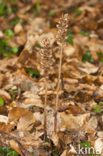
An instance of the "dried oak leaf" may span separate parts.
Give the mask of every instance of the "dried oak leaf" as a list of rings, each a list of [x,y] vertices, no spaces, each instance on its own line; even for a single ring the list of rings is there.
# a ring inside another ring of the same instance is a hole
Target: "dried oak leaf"
[[[0,132],[5,133],[9,133],[13,130],[11,129],[14,129],[15,125],[15,123],[12,123],[6,124],[2,122],[0,122]]]
[[[79,128],[83,126],[85,123],[86,122],[87,122],[90,116],[90,113],[86,113],[81,115],[74,116],[71,114],[69,115],[63,112],[61,114],[60,112],[61,121],[61,125],[60,129],[63,130],[67,130],[65,129],[69,130],[73,130],[74,128],[74,130]]]
[[[23,156],[23,152],[22,154],[19,144],[14,140],[10,140],[10,147],[13,149],[22,156]]]
[[[17,130],[21,130],[22,131],[26,129],[27,130],[31,130],[33,125],[36,125],[38,122],[34,116],[34,114],[32,112],[28,111],[27,113],[20,117],[19,121],[17,125]]]

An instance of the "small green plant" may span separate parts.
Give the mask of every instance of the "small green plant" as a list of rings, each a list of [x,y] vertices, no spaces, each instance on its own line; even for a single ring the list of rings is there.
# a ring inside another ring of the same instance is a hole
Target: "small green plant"
[[[36,16],[38,16],[40,12],[41,8],[41,7],[40,3],[36,3],[35,5],[35,9],[33,9],[33,14]]]
[[[4,147],[0,146],[0,150],[1,156],[19,156],[19,154],[15,151],[11,149],[8,149],[5,145]]]
[[[97,56],[100,57],[103,55],[102,52],[97,52]]]
[[[94,106],[94,112],[99,114],[100,113],[102,112],[102,108],[103,102],[101,101],[100,100],[99,105]]]
[[[13,12],[13,11],[14,10],[6,5],[7,1],[6,0],[2,0],[0,3],[0,16],[8,15],[9,14]]]
[[[40,44],[38,44],[34,45],[38,48],[41,48]]]
[[[80,145],[81,146],[87,148],[87,149],[91,147],[91,143],[89,142],[83,142],[79,143]]]
[[[53,156],[60,156],[58,155],[54,153]]]
[[[7,14],[9,14],[13,12],[12,8],[7,8]]]
[[[18,93],[18,91],[17,90],[9,89],[8,91],[11,95],[13,99],[15,99]]]
[[[10,23],[10,24],[15,26],[17,24],[20,22],[20,19],[17,17],[13,19]]]
[[[16,5],[16,0],[13,0],[9,2],[13,5]]]
[[[94,112],[97,113],[101,113],[102,111],[102,110],[101,106],[94,106]]]
[[[0,15],[3,15],[5,11],[5,4],[4,3],[0,3]]]
[[[6,29],[5,31],[5,35],[11,38],[14,37],[14,32],[10,29]]]
[[[103,53],[101,52],[97,52],[97,55],[101,63],[102,62],[103,64]]]
[[[103,105],[103,102],[101,101],[100,100],[99,105]]]
[[[4,101],[2,97],[0,95],[0,106],[3,106],[4,105]]]
[[[14,53],[16,54],[18,52],[18,48],[16,47],[10,47],[9,45],[9,41],[6,39],[1,39],[0,42],[0,56],[3,57],[1,56],[8,57],[12,56],[13,52]]]
[[[72,30],[68,30],[67,33],[68,37],[65,41],[73,46],[75,44],[73,42],[74,36],[72,32]]]
[[[52,17],[56,16],[54,15],[56,14],[52,11],[49,11],[48,14]]]
[[[72,8],[72,12],[73,12],[78,15],[82,13],[82,11],[81,10],[76,8]]]
[[[31,68],[27,68],[26,70],[27,74],[28,72],[33,79],[35,77],[38,78],[40,74],[41,73],[37,70],[35,70]]]
[[[18,53],[18,48],[17,47],[13,47],[12,49],[11,47],[12,52],[14,53]]]
[[[85,36],[89,37],[89,34],[88,33],[84,31],[80,31],[80,35],[81,33],[84,37]]]
[[[87,62],[85,61],[93,63],[94,61],[94,60],[90,53],[90,50],[87,50],[83,56],[82,61],[83,62]]]

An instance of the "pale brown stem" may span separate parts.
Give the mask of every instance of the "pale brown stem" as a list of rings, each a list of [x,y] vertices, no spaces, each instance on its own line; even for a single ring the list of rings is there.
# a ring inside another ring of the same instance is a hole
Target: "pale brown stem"
[[[56,131],[57,133],[57,115],[58,111],[59,99],[59,94],[60,86],[61,76],[62,62],[63,49],[63,45],[62,43],[60,50],[61,50],[60,53],[60,61],[59,65],[58,78],[57,92],[56,97],[56,101],[55,114],[54,128],[55,133]]]
[[[47,88],[48,90],[47,85],[47,78],[45,78],[45,97],[44,110],[44,130],[45,132],[44,136],[44,140],[46,140],[47,136],[47,110],[46,112],[47,104]]]

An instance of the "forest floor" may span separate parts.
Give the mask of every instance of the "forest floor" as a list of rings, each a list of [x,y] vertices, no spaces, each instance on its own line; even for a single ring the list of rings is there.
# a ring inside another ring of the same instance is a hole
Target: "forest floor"
[[[0,3],[0,156],[58,156],[75,156],[73,155],[103,156],[103,5],[102,1],[92,0],[89,1],[85,0],[71,1],[57,0],[47,1],[43,0],[39,1],[35,0],[30,1],[28,0],[10,0],[9,2],[5,0],[1,0]],[[40,52],[41,48],[40,41],[46,36],[49,38],[53,37],[54,42],[53,49],[53,56],[54,62],[49,76],[47,96],[48,97],[47,104],[47,137],[44,142],[44,125],[43,127],[44,109],[45,85],[44,80],[45,78],[42,74],[40,63]],[[63,13],[68,13],[70,18],[69,24],[69,28],[67,32],[68,37],[66,41],[66,45],[63,52],[62,73],[61,84],[59,94],[59,104],[57,118],[57,133],[54,132],[54,119],[57,88],[59,58],[60,54],[56,40],[57,31],[56,24]]]

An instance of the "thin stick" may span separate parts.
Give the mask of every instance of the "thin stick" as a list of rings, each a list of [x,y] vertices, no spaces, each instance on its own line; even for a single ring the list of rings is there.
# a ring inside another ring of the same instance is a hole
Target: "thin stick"
[[[45,78],[45,97],[44,110],[44,132],[45,130],[44,139],[46,142],[47,134],[47,110],[46,112],[47,104],[47,89],[48,91],[47,84],[47,78]]]
[[[55,114],[54,128],[54,132],[57,132],[57,115],[58,111],[59,99],[59,92],[60,88],[61,76],[62,60],[63,50],[63,44],[61,44],[61,46],[60,51],[61,49],[60,56],[60,61],[59,66],[58,79],[57,92],[56,97],[56,101]]]

